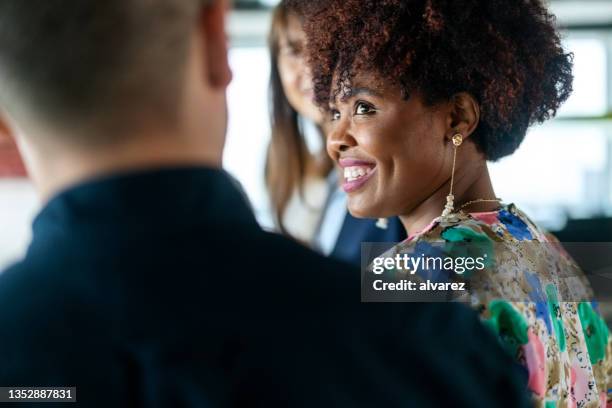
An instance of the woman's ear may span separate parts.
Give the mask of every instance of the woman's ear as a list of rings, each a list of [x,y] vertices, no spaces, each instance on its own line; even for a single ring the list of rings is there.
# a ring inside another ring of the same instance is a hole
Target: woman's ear
[[[478,126],[480,119],[480,109],[479,104],[473,96],[465,91],[454,95],[450,101],[450,110],[449,121],[448,121],[450,133],[461,133],[464,139],[468,138]]]
[[[228,42],[227,35],[225,31],[225,20],[229,5],[226,0],[214,0],[208,5],[204,6],[201,16],[201,26],[204,37],[204,42],[206,61],[206,71],[211,88],[224,89],[231,83],[232,75],[228,59]]]

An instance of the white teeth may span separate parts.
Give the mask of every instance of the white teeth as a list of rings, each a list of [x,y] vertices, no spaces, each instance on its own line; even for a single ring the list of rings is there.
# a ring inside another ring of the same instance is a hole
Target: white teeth
[[[344,178],[348,181],[353,181],[365,176],[371,173],[372,169],[366,166],[354,166],[350,167],[346,167],[344,170]]]

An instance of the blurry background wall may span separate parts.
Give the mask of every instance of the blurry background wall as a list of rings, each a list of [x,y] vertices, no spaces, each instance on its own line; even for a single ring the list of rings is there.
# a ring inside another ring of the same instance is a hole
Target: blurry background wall
[[[612,0],[554,0],[550,4],[562,28],[566,48],[575,53],[575,71],[574,94],[559,113],[558,118],[544,125],[533,128],[523,144],[513,156],[491,164],[491,173],[498,196],[509,202],[515,202],[535,219],[567,241],[612,241],[612,109]],[[242,182],[260,221],[265,226],[271,226],[271,219],[263,182],[263,166],[269,135],[267,86],[269,63],[265,42],[270,20],[270,8],[276,1],[238,0],[229,19],[231,45],[230,60],[235,78],[229,90],[229,133],[223,166]],[[30,224],[39,206],[30,183],[23,176],[9,143],[0,139],[0,268],[23,254],[30,236]]]

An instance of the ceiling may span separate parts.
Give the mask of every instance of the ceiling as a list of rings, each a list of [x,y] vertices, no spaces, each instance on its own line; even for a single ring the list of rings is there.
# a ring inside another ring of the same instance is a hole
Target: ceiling
[[[551,11],[557,16],[558,20],[561,25],[570,27],[575,26],[587,26],[589,25],[607,27],[612,31],[612,0],[554,0],[549,2]]]
[[[279,0],[234,0],[235,9],[231,14],[229,22],[229,29],[232,43],[244,46],[264,44],[270,22],[270,8],[277,4]],[[551,10],[556,16],[561,27],[579,30],[604,30],[612,32],[612,0],[548,0]]]

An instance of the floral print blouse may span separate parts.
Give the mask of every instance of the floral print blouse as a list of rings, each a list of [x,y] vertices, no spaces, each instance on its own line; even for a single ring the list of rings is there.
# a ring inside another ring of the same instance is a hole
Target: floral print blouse
[[[483,320],[499,337],[502,344],[528,372],[528,384],[537,407],[547,408],[558,407],[590,408],[612,406],[612,389],[608,395],[612,373],[611,347],[606,324],[600,314],[589,284],[581,270],[553,236],[544,232],[513,204],[508,204],[493,212],[465,214],[461,212],[435,219],[428,227],[393,248],[384,255],[427,253],[442,244],[447,249],[465,251],[466,245],[474,246],[488,258],[486,268],[461,275],[453,274],[453,280],[469,282],[469,291],[466,299],[479,312]]]

